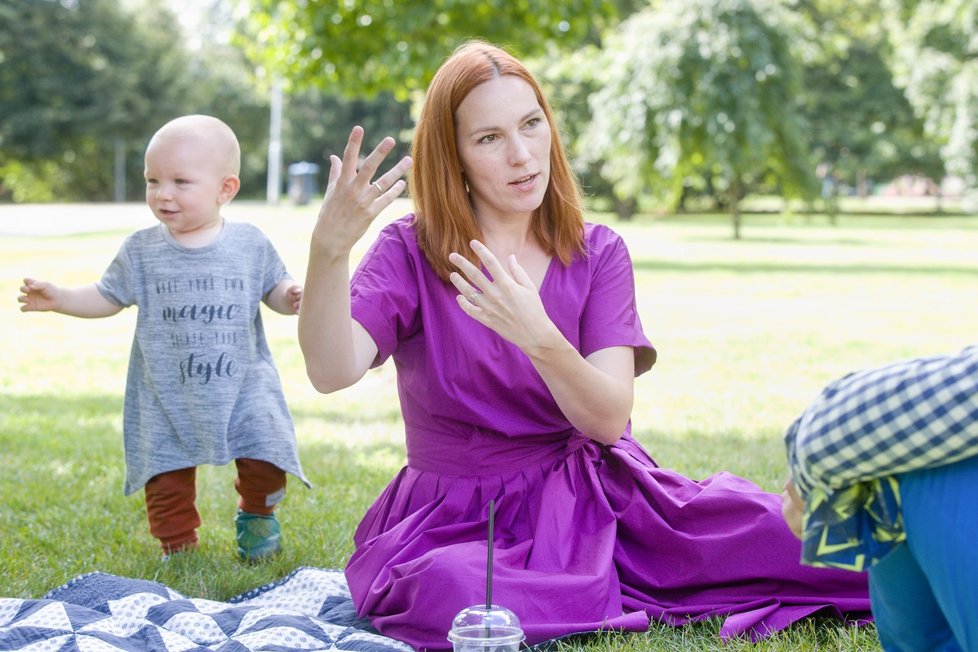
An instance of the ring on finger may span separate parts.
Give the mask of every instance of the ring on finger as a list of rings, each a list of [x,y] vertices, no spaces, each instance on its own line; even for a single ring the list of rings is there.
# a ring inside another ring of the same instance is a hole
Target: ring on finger
[[[481,291],[476,290],[474,291],[468,295],[468,301],[473,304],[475,304],[476,299],[481,295]]]
[[[371,185],[377,190],[380,195],[383,195],[385,191],[380,185],[378,181],[374,181]]]

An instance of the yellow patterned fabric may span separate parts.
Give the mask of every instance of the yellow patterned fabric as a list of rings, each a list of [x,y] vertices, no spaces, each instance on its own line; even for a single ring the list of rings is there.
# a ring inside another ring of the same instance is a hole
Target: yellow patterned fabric
[[[853,571],[863,571],[881,559],[899,543],[905,540],[898,479],[889,477],[862,482],[831,492],[819,487],[812,488],[807,497],[803,525],[802,562],[813,566],[838,568]]]

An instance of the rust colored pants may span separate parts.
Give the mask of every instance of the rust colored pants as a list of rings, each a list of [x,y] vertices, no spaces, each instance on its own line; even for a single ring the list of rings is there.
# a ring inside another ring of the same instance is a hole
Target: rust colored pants
[[[150,479],[144,489],[150,533],[159,540],[165,553],[196,547],[198,540],[196,530],[201,524],[200,516],[195,504],[196,496],[196,466],[157,475]],[[240,497],[238,503],[239,508],[245,512],[267,515],[273,513],[275,506],[285,496],[286,476],[284,471],[267,462],[244,458],[235,460],[237,471],[235,488]]]

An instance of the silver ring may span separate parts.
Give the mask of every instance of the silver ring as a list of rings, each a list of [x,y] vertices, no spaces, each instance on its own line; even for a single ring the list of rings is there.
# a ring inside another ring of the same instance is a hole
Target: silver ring
[[[377,190],[380,195],[383,195],[385,191],[381,187],[377,181],[376,181],[371,184],[376,190]]]
[[[477,297],[481,295],[480,291],[476,290],[471,293],[468,297],[469,302],[475,305],[475,301]]]

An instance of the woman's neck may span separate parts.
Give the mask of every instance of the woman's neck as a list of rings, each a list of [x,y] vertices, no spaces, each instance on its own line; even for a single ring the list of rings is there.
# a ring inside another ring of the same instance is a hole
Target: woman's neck
[[[552,256],[545,252],[530,228],[530,219],[521,222],[497,222],[491,221],[479,224],[483,234],[483,241],[504,268],[509,268],[509,256],[515,256],[516,260],[539,290],[546,275]]]
[[[531,229],[531,217],[529,216],[525,219],[506,221],[491,219],[477,220],[483,236],[484,243],[500,260],[513,254],[519,258],[526,252],[541,249]]]

